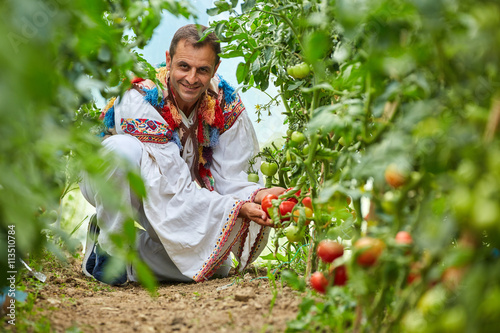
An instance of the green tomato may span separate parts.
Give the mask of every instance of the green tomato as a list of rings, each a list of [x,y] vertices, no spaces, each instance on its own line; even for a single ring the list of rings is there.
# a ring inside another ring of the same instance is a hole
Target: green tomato
[[[302,152],[304,155],[308,155],[309,151],[309,145],[305,145],[302,150]]]
[[[288,67],[287,72],[291,77],[299,79],[305,78],[309,73],[310,72],[310,68],[308,64],[304,62],[301,63],[294,66]]]
[[[266,176],[271,177],[276,173],[278,169],[278,165],[274,162],[269,162],[265,161],[264,163],[263,161],[260,167],[261,172]]]
[[[287,71],[288,75],[289,75],[294,78],[296,78],[296,66],[290,66],[292,67],[288,67]]]
[[[304,78],[309,74],[310,70],[310,68],[308,64],[304,62],[298,65],[297,66],[295,72],[295,78],[299,78],[300,79]]]
[[[293,142],[294,146],[297,146],[301,144],[305,141],[305,135],[302,133],[298,131],[294,131],[291,136],[291,142]]]
[[[259,181],[259,177],[258,174],[254,173],[249,173],[247,178],[249,182],[252,182],[257,183]]]
[[[289,225],[284,231],[286,238],[287,236],[288,241],[294,243],[299,241],[303,239],[304,235],[301,231],[298,226],[294,225]]]

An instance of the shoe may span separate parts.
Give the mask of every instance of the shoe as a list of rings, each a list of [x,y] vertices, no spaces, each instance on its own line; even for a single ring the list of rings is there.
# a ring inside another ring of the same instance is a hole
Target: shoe
[[[100,231],[97,225],[97,219],[96,214],[91,216],[88,226],[87,233],[85,250],[85,254],[82,263],[82,271],[85,275],[89,277],[93,277],[92,273],[94,269],[96,260],[96,256],[95,249],[97,243],[97,239]]]
[[[97,241],[100,230],[97,224],[97,218],[95,213],[91,218],[89,222],[86,241],[85,254],[82,263],[82,271],[86,276],[91,277],[99,281],[110,285],[117,286],[123,285],[127,283],[127,275],[126,266],[120,267],[122,266],[114,264],[115,274],[111,274],[105,270],[106,266],[111,263],[111,256],[101,249]]]
[[[101,248],[97,243],[94,250],[95,256],[95,264],[92,272],[92,276],[97,280],[106,284],[114,286],[121,286],[125,285],[128,281],[127,274],[127,267],[121,263],[117,262],[112,262],[111,256],[103,250]],[[113,265],[111,266],[111,270],[107,269],[109,265]]]

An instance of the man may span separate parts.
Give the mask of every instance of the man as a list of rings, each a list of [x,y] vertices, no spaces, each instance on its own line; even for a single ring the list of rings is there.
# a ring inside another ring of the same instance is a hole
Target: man
[[[118,252],[109,235],[122,232],[124,222],[130,215],[144,227],[139,232],[136,246],[139,254],[160,281],[203,281],[213,276],[227,276],[231,265],[230,251],[237,257],[241,269],[257,258],[265,246],[272,223],[259,205],[263,197],[270,193],[279,195],[285,191],[282,187],[264,189],[258,184],[247,181],[248,162],[259,150],[255,132],[239,97],[229,85],[216,74],[219,64],[220,44],[212,33],[199,43],[201,35],[206,28],[188,24],[177,31],[166,54],[166,66],[158,70],[159,87],[150,80],[133,79],[133,88],[126,92],[120,100],[114,101],[105,109],[104,122],[112,135],[106,135],[103,144],[106,150],[127,160],[131,166],[141,173],[148,195],[142,199],[137,198],[132,192],[126,176],[127,170],[118,166],[109,171],[109,179],[119,184],[120,201],[132,211],[117,210],[108,205],[94,184],[85,178],[81,187],[82,193],[89,202],[96,207],[96,216],[90,222],[86,252],[82,266],[84,274],[110,284],[121,284],[129,280],[136,281],[136,273],[132,266],[110,278],[103,275],[107,260]]]

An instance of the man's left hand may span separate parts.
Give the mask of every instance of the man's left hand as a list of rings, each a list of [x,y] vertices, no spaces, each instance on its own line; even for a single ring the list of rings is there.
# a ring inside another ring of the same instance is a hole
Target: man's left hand
[[[267,216],[266,212],[264,212],[259,204],[247,202],[241,208],[238,216],[243,218],[247,218],[256,223],[263,226],[273,227],[274,225],[272,221]]]

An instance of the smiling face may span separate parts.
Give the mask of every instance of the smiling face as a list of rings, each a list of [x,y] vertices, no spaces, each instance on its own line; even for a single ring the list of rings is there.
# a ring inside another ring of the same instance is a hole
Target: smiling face
[[[187,115],[191,113],[199,98],[208,89],[211,79],[215,74],[220,62],[216,64],[216,55],[209,44],[196,48],[190,43],[185,40],[181,40],[178,44],[175,53],[173,57],[167,52],[166,62],[167,68],[170,72],[170,84],[176,96],[176,101],[180,109]]]

